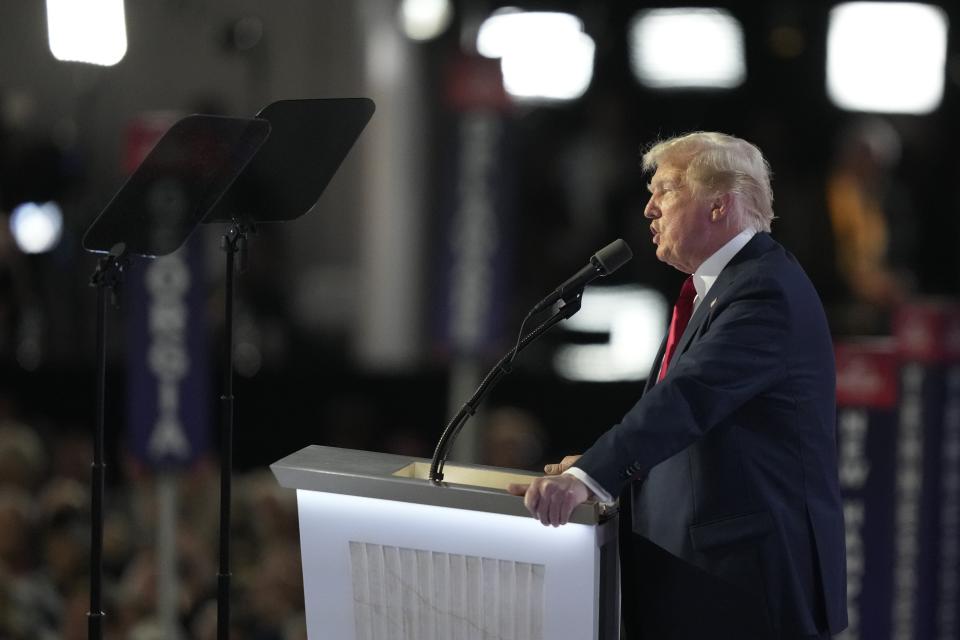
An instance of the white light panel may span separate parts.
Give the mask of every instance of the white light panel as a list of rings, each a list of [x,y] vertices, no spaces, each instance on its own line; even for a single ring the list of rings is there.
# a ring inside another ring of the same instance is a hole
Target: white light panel
[[[570,380],[603,382],[644,379],[648,374],[666,329],[667,300],[658,291],[633,285],[612,287],[596,287],[585,290],[582,310],[563,324],[565,328],[572,331],[609,334],[609,341],[601,344],[572,344],[559,347],[554,356],[554,366],[559,375]]]
[[[629,31],[630,64],[635,75],[642,84],[655,88],[735,88],[744,82],[746,74],[742,28],[738,20],[725,10],[713,8],[673,8],[640,11],[632,20]]]
[[[477,49],[480,54],[492,58],[500,58],[506,92],[520,100],[570,100],[578,98],[585,93],[592,79],[595,48],[594,42],[583,30],[583,22],[570,14],[551,12],[525,12],[512,9],[499,11],[484,21],[478,32]]]
[[[854,111],[922,114],[931,112],[939,106],[943,94],[948,22],[944,11],[938,7],[926,4],[894,2],[852,2],[838,5],[830,11],[827,46],[827,88],[830,99],[841,108]]]
[[[124,56],[127,49],[127,40],[123,0],[46,0],[49,46],[52,53],[58,60],[80,62],[106,66],[116,65]]]
[[[523,40],[546,33],[548,37],[559,37],[555,34],[568,34],[579,33],[583,31],[582,21],[573,15],[556,12],[525,12],[512,8],[505,8],[497,11],[482,23],[477,35],[477,49],[480,54],[489,58],[502,58],[515,48],[527,46]]]

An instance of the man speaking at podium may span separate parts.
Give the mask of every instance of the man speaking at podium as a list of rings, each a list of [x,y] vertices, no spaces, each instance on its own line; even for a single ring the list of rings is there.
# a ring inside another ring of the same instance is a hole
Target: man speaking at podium
[[[846,627],[844,528],[838,481],[835,427],[835,370],[830,333],[819,297],[797,261],[768,235],[773,216],[769,166],[755,145],[723,133],[698,132],[656,143],[643,157],[644,170],[654,171],[646,211],[658,259],[687,274],[671,320],[670,329],[639,402],[584,453],[547,467],[548,476],[511,488],[543,524],[564,525],[574,507],[591,497],[609,502],[620,496],[622,605],[626,638],[649,640],[747,640],[829,638]]]

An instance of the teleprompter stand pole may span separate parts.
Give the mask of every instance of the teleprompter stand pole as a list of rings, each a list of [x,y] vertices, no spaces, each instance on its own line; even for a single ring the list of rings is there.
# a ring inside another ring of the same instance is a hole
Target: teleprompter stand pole
[[[251,227],[234,221],[222,238],[221,247],[226,255],[224,364],[223,392],[220,397],[221,407],[221,455],[219,562],[217,605],[217,640],[229,640],[230,618],[230,538],[234,409],[233,380],[233,317],[235,258],[239,252],[241,273],[246,270],[246,237]]]
[[[106,614],[102,609],[102,585],[103,563],[102,556],[104,515],[103,510],[105,475],[104,448],[106,367],[106,315],[108,302],[107,289],[116,307],[117,289],[122,280],[122,274],[127,265],[126,248],[123,243],[118,243],[111,249],[110,253],[101,258],[95,271],[90,280],[90,286],[97,287],[97,320],[96,327],[97,363],[96,418],[94,436],[91,495],[90,601],[90,608],[88,612],[88,639],[99,640],[103,637],[103,621]]]

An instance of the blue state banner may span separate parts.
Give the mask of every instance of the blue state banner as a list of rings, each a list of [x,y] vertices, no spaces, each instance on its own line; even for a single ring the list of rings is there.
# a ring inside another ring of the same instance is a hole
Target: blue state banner
[[[960,604],[960,405],[960,306],[951,300],[924,300],[905,305],[895,314],[894,329],[902,363],[900,434],[903,441],[898,443],[897,552],[894,560],[900,593],[893,620],[897,637],[925,640],[959,640],[960,620],[957,609]]]
[[[838,637],[842,640],[890,640],[893,597],[894,514],[895,474],[898,410],[898,351],[893,339],[869,339],[836,344],[839,465],[840,481],[844,510],[847,563],[847,590],[849,627]]]
[[[129,449],[136,459],[154,468],[170,469],[188,465],[209,449],[210,387],[207,336],[209,330],[205,316],[202,245],[199,237],[195,236],[173,254],[152,260],[136,258],[125,286],[127,375],[128,379],[127,438]]]

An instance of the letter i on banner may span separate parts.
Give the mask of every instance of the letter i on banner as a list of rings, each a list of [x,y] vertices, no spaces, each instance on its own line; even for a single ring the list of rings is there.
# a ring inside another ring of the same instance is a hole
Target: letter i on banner
[[[960,324],[957,303],[941,300],[926,300],[905,305],[895,314],[894,329],[902,361],[900,439],[898,443],[898,483],[897,510],[910,515],[910,519],[898,520],[898,539],[912,540],[907,556],[898,545],[895,565],[903,580],[898,584],[904,604],[894,616],[895,637],[938,640],[958,639],[957,596],[957,561],[960,527],[957,518],[958,499],[957,430],[958,356],[960,352]]]
[[[891,640],[893,573],[890,561],[894,546],[894,479],[898,389],[896,344],[891,338],[843,342],[836,344],[839,461],[840,483],[844,508],[847,567],[848,628],[838,638],[845,640]]]
[[[124,288],[126,320],[127,388],[127,446],[137,460],[152,468],[170,470],[190,464],[209,448],[209,367],[203,279],[203,243],[199,234],[194,234],[186,244],[172,254],[154,259],[135,258]],[[166,117],[171,125],[177,117],[170,115],[148,115],[133,121],[127,131],[128,146],[124,166],[131,172],[153,146],[147,139],[154,136],[154,144],[167,128],[161,121]]]

